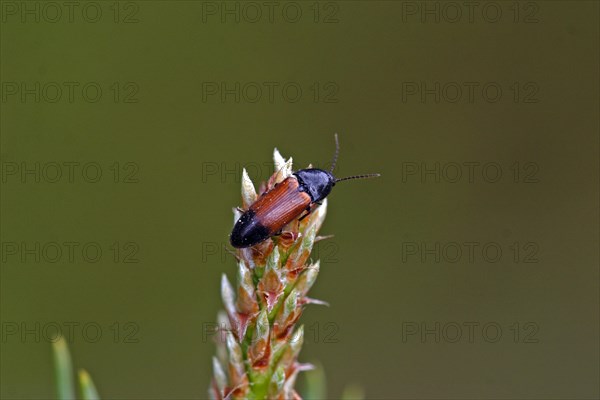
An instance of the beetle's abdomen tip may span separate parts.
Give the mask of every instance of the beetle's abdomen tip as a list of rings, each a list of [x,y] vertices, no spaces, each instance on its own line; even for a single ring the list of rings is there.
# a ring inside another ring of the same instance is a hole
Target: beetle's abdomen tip
[[[230,236],[230,244],[235,248],[241,248],[245,247],[239,235],[234,235],[233,232]]]
[[[235,248],[243,248],[251,246],[245,238],[244,231],[243,233],[245,227],[242,221],[238,221],[234,227],[232,232],[230,235],[230,244]]]
[[[270,235],[270,231],[255,218],[254,212],[248,211],[242,215],[235,225],[230,236],[230,242],[233,247],[238,248],[244,248],[253,246],[267,239]]]

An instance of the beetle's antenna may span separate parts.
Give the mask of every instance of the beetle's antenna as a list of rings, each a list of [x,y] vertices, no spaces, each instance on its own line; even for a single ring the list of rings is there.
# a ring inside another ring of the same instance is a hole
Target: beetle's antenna
[[[378,173],[373,173],[375,174],[369,174],[357,175],[343,178],[334,180],[336,183],[341,181],[357,179],[361,179],[377,177],[382,176]]]
[[[334,135],[336,146],[336,148],[332,162],[332,164],[329,172],[332,173],[336,165],[339,153],[339,145],[338,136],[336,132]]]

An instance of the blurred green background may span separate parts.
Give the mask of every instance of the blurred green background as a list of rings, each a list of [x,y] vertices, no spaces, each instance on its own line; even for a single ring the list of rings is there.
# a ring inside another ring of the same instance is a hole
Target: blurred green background
[[[367,1],[254,3],[173,1],[76,2],[72,9],[60,3],[2,1],[1,50],[2,109],[0,114],[2,171],[1,210],[1,395],[2,399],[53,398],[54,390],[50,340],[57,325],[68,338],[75,365],[89,370],[103,399],[205,399],[215,347],[205,333],[221,307],[218,282],[223,271],[233,278],[236,263],[223,249],[233,221],[231,208],[240,204],[239,179],[245,165],[256,182],[269,177],[273,146],[294,159],[296,168],[327,164],[333,152],[333,132],[340,133],[341,149],[338,176],[380,171],[382,179],[340,184],[329,198],[329,214],[322,233],[336,236],[317,248],[322,270],[311,296],[328,301],[332,307],[308,306],[302,318],[308,336],[300,360],[317,361],[325,368],[331,398],[339,397],[347,383],[361,384],[368,398],[599,398],[598,152],[599,37],[597,1],[482,2],[478,6],[440,2]]]

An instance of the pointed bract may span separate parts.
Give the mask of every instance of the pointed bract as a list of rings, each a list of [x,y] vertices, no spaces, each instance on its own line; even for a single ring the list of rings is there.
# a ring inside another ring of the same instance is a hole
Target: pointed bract
[[[275,248],[267,260],[266,268],[262,277],[258,284],[258,290],[263,300],[263,304],[265,304],[269,313],[272,310],[279,298],[284,292],[285,287],[284,280],[280,271],[279,260],[280,260],[278,248]]]
[[[225,396],[225,391],[227,387],[227,377],[220,363],[216,357],[213,357],[213,370],[216,386],[221,397],[221,398]]]
[[[263,369],[267,368],[269,364],[270,348],[270,328],[266,310],[263,310],[257,318],[251,343],[248,349],[248,358],[253,368],[258,369]]]
[[[226,309],[227,313],[231,315],[236,313],[234,302],[234,292],[232,287],[226,275],[222,273],[221,288],[221,293],[222,299]],[[233,327],[233,322],[232,325]]]
[[[305,267],[305,263],[308,259],[312,250],[317,231],[315,226],[313,226],[303,235],[305,236],[301,237],[299,242],[295,249],[291,252],[288,258],[286,263],[286,267],[287,271],[296,275],[302,271]]]
[[[284,368],[281,366],[277,368],[277,369],[273,375],[270,384],[269,390],[270,398],[277,398],[277,395],[282,391],[285,381],[286,374]]]
[[[287,178],[292,174],[292,167],[293,161],[291,156],[285,163],[278,168],[268,181],[267,186],[268,190],[272,188],[277,184],[281,182]]]
[[[329,306],[329,303],[325,301],[308,297],[303,297],[300,303],[301,304],[311,304],[320,305]]]
[[[244,261],[240,261],[238,264],[238,287],[237,308],[239,312],[248,315],[252,315],[257,313],[259,309],[255,294],[255,291],[251,271],[246,266]]]
[[[228,355],[226,345],[226,339],[231,330],[231,325],[227,313],[223,311],[219,311],[217,315],[217,323],[216,330],[213,337],[215,343],[217,348],[217,356],[222,365],[226,364],[228,359]]]
[[[235,391],[238,396],[246,394],[248,387],[248,381],[245,370],[242,351],[241,347],[235,338],[233,334],[229,333],[227,337],[227,347],[229,355],[229,359],[228,363],[229,367],[229,374],[232,390]]]
[[[294,369],[285,382],[283,388],[283,395],[282,400],[293,399],[295,398],[296,393],[294,389],[295,384],[298,374],[299,371],[296,369]]]
[[[277,148],[275,148],[274,151],[273,155],[274,167],[274,173],[276,173],[282,169],[286,163],[286,160],[282,156]]]
[[[295,288],[303,295],[306,295],[315,282],[317,278],[318,274],[320,270],[320,260],[317,260],[315,263],[306,268],[298,278]]]
[[[249,177],[247,172],[244,167],[242,177],[242,201],[243,209],[246,210],[255,202],[257,198],[257,194],[254,185]]]
[[[291,337],[289,341],[293,356],[295,358],[297,357],[302,347],[304,340],[304,327],[302,324],[295,332]]]
[[[235,370],[238,375],[244,375],[245,371],[244,368],[242,351],[240,346],[233,334],[229,333],[227,336],[227,347],[229,355],[229,365]],[[237,385],[240,383],[234,381],[233,384]]]
[[[320,229],[325,219],[327,212],[328,200],[326,197],[322,202],[322,204],[315,209],[306,219],[301,222],[305,222],[305,230],[309,230],[314,227],[317,233]]]
[[[246,330],[248,325],[250,316],[242,313],[239,313],[235,305],[233,289],[225,274],[222,275],[221,294],[230,323],[233,332],[235,332],[237,338],[241,341],[245,335]]]
[[[279,339],[286,339],[297,320],[300,316],[302,310],[298,303],[299,301],[299,293],[294,288],[286,298],[275,319],[273,327],[275,337]]]

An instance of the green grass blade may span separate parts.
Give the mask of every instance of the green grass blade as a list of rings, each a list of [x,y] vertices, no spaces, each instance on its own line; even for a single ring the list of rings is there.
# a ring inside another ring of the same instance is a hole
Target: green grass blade
[[[363,400],[365,399],[365,395],[364,390],[361,386],[355,384],[351,384],[351,385],[346,386],[343,392],[342,396],[342,400]]]
[[[64,338],[61,338],[53,343],[53,354],[55,369],[55,375],[57,395],[58,399],[63,400],[74,400],[75,398],[74,382],[72,364],[70,354]]]
[[[326,379],[324,369],[320,364],[316,364],[316,369],[305,372],[306,385],[303,398],[306,400],[322,400],[327,399],[327,390]]]
[[[83,400],[100,400],[100,398],[93,382],[89,374],[84,369],[80,369],[78,372],[80,386],[81,394]]]

